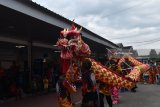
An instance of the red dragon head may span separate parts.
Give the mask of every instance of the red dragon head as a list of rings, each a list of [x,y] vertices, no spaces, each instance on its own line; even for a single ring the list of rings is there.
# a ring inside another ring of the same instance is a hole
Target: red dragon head
[[[82,29],[82,27],[78,30],[74,25],[73,23],[72,26],[70,29],[64,29],[64,30],[60,32],[60,36],[61,38],[57,41],[56,46],[60,48],[61,50],[61,58],[64,59],[70,59],[74,56],[78,57],[81,56],[89,56],[91,53],[89,46],[86,44],[84,42],[81,37],[81,33],[80,33]]]

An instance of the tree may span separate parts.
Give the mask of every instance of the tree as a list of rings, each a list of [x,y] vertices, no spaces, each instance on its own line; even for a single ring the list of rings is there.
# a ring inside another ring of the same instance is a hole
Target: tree
[[[153,59],[159,58],[158,57],[157,53],[155,49],[151,49],[150,54],[149,52],[149,56],[152,60]]]
[[[160,58],[160,51],[158,54],[158,58]]]
[[[158,62],[160,63],[160,53],[159,51],[157,58],[158,58]]]
[[[133,55],[134,57],[138,57],[138,53],[137,50],[133,50]]]

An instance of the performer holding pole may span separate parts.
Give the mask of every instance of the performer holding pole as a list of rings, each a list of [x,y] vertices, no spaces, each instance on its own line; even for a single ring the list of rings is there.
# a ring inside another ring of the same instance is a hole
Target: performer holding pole
[[[100,103],[100,107],[104,107],[104,97],[106,97],[107,102],[109,106],[110,107],[112,107],[112,101],[111,94],[111,90],[109,86],[103,83],[100,83],[99,86],[99,93]]]
[[[89,59],[85,59],[82,63],[82,92],[83,96],[82,103],[81,107],[98,107],[98,95],[96,91],[97,91],[96,80],[95,81],[95,76],[91,69],[92,64],[90,60]]]

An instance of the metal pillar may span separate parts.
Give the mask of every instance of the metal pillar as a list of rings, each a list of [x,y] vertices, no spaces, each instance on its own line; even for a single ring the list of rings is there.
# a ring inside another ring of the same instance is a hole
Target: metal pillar
[[[28,63],[29,77],[29,82],[31,85],[32,77],[32,41],[29,41],[28,44]]]

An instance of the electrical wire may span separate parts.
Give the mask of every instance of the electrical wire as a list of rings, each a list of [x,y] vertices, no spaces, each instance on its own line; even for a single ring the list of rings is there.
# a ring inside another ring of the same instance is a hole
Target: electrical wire
[[[104,17],[108,17],[119,14],[120,13],[127,11],[136,7],[144,5],[146,2],[144,3],[145,2],[138,4],[124,9],[117,11],[107,15],[101,16]]]
[[[155,38],[155,39],[143,41],[133,42],[125,42],[128,43],[137,43],[137,44],[141,43],[152,42],[156,42],[158,40],[159,42],[160,38]]]
[[[134,46],[139,46],[151,44],[158,42],[160,42],[160,40],[156,40],[158,41],[150,42],[143,44],[136,45]]]
[[[110,40],[125,39],[126,37],[126,39],[129,38],[138,37],[136,36],[140,37],[138,36],[143,35],[147,33],[147,34],[149,34],[160,33],[160,31],[155,32],[149,33],[148,32],[144,32],[137,34],[129,36],[120,37],[114,38],[110,38]],[[156,29],[159,30],[160,30],[160,29]]]

